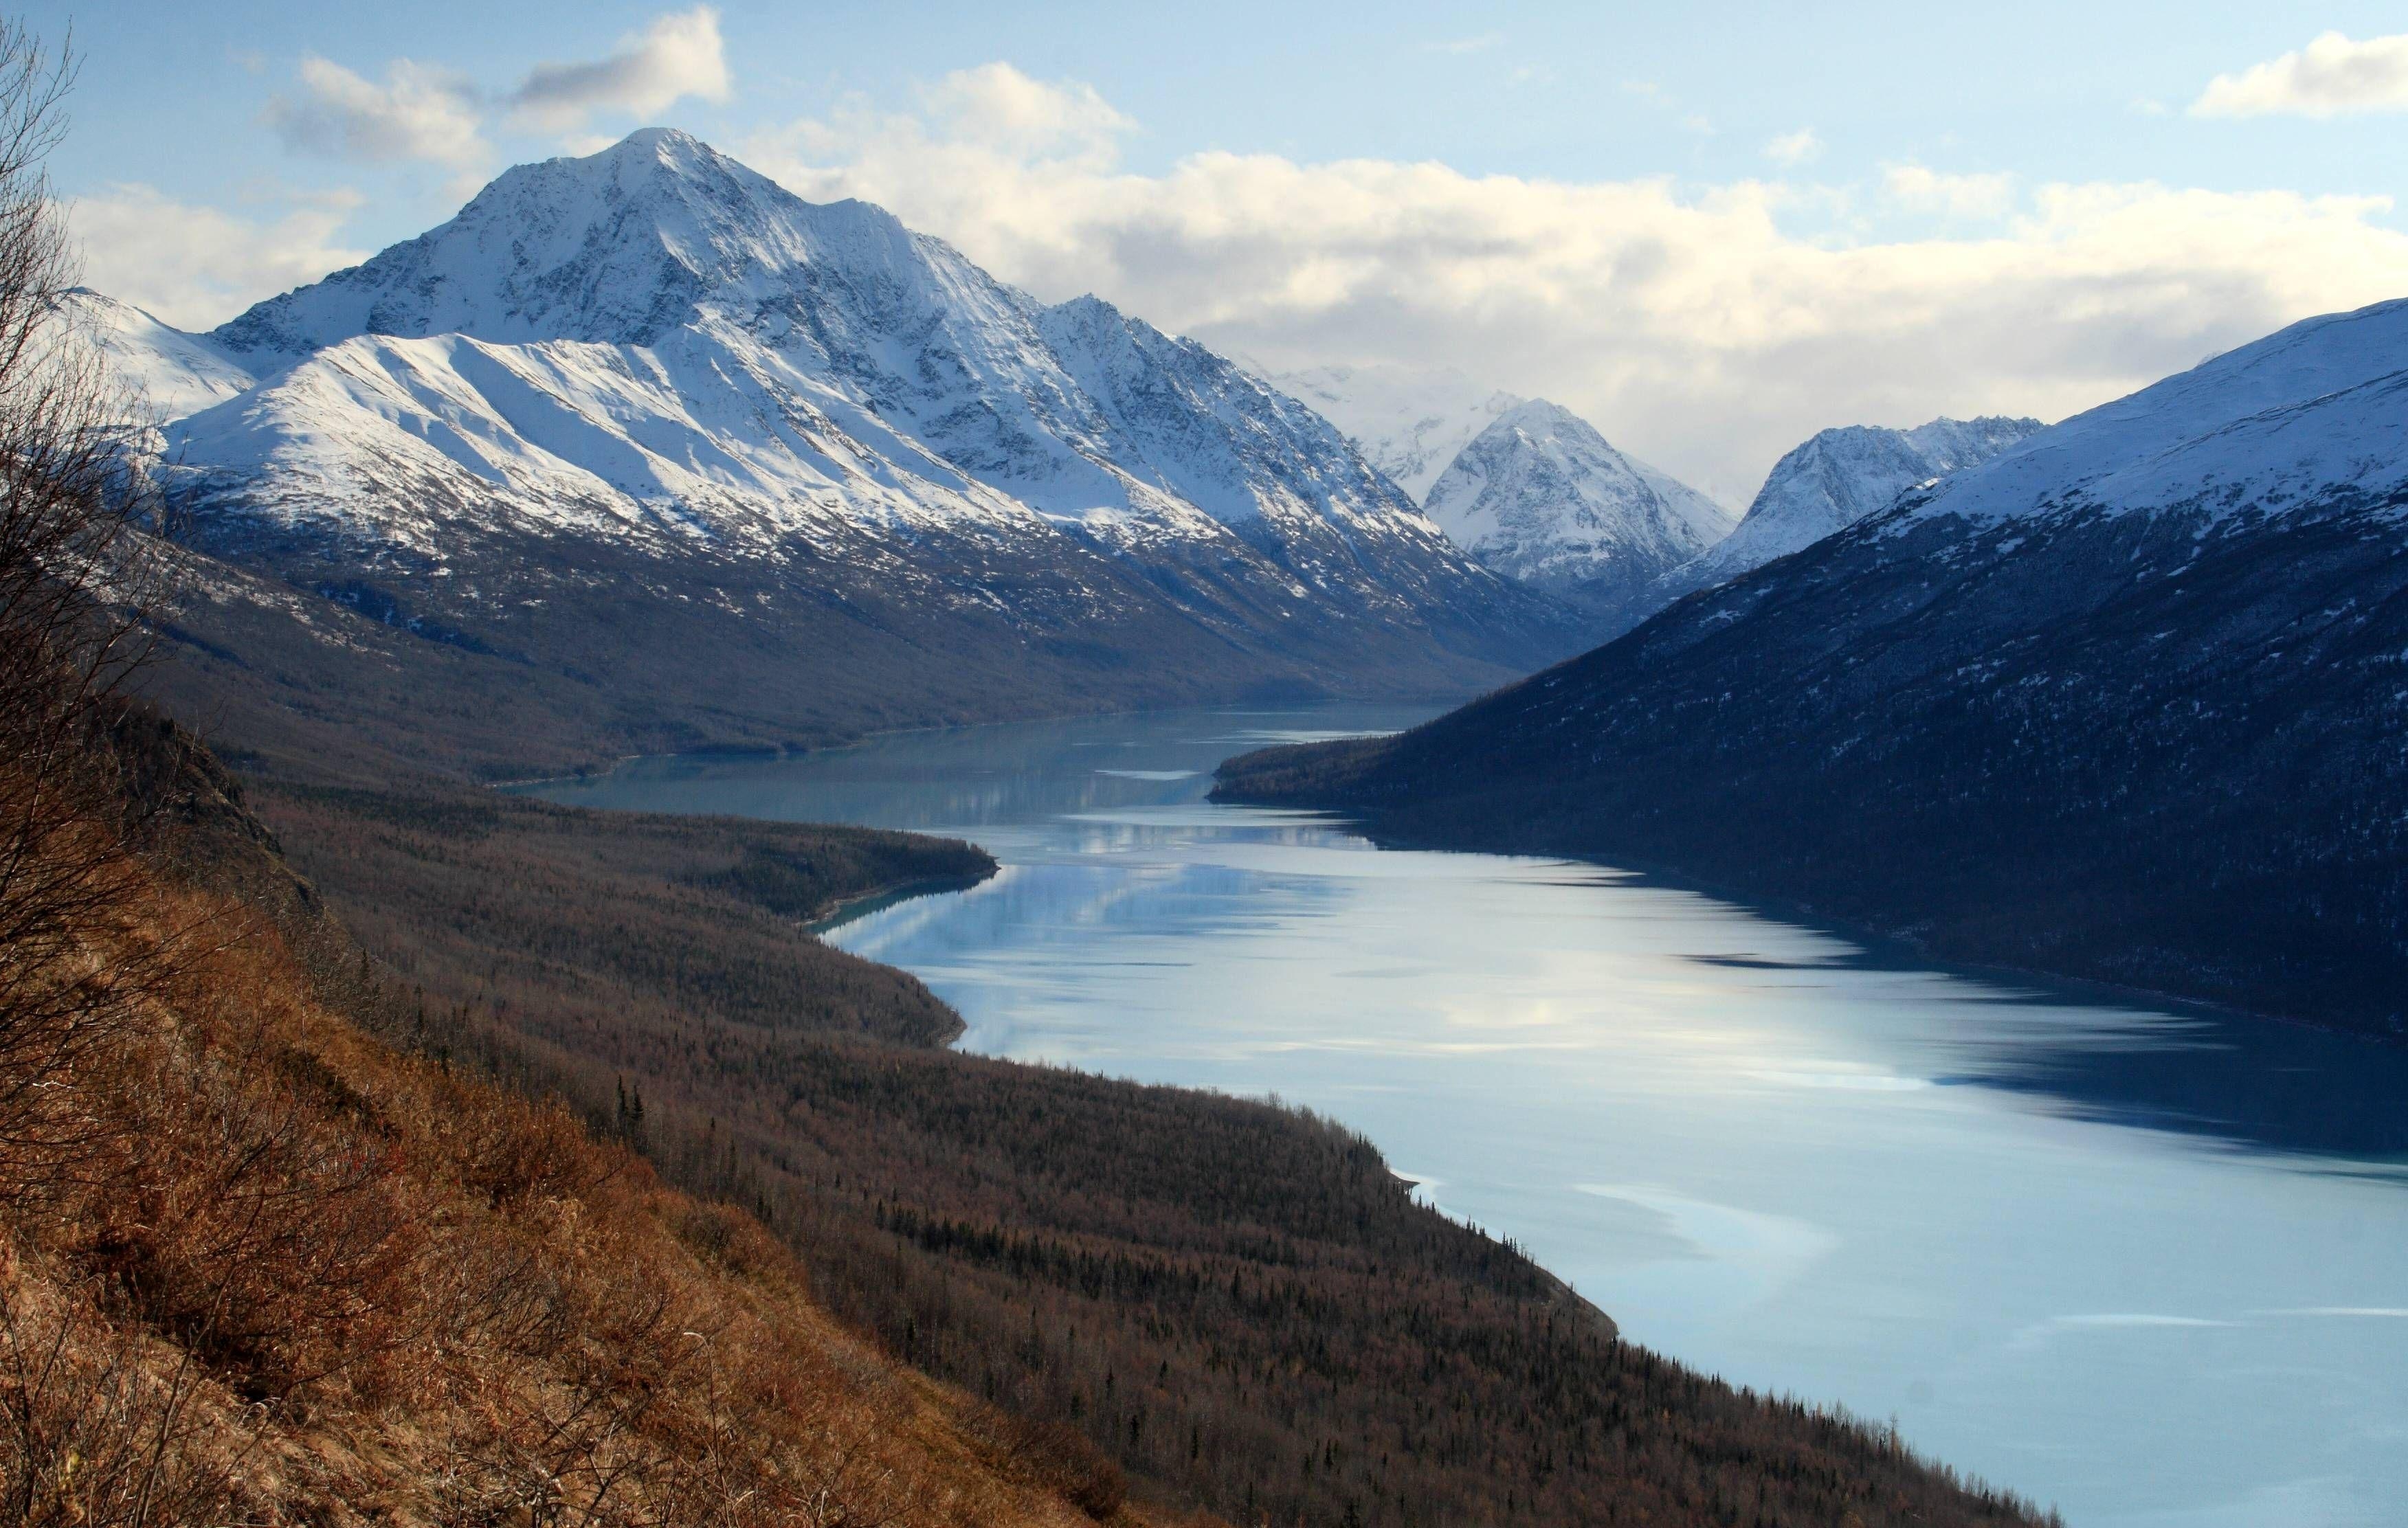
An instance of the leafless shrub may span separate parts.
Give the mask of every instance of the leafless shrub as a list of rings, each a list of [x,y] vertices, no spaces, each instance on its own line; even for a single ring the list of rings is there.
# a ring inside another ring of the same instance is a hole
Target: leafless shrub
[[[181,1356],[136,1332],[111,1326],[100,1315],[89,1288],[28,1277],[22,1257],[8,1252],[0,1270],[0,1518],[36,1528],[54,1524],[116,1528],[226,1520],[237,1497],[233,1468],[242,1428],[202,1398],[201,1375]]]
[[[37,1154],[74,1147],[49,1135],[40,1094],[81,1056],[146,973],[128,966],[76,969],[75,951],[123,902],[125,810],[104,750],[92,746],[110,697],[148,652],[145,616],[168,577],[158,541],[138,533],[151,497],[124,448],[136,404],[119,384],[71,296],[78,259],[43,166],[66,127],[63,106],[76,71],[65,52],[51,53],[21,21],[0,21],[0,1152]]]

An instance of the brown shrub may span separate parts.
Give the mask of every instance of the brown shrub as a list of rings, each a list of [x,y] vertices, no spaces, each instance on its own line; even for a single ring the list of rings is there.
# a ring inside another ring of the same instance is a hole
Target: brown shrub
[[[12,1521],[126,1524],[216,1520],[348,1521],[368,1512],[441,1521],[878,1525],[1068,1521],[1076,1511],[1110,1515],[1124,1490],[1111,1465],[1061,1440],[1020,1445],[1012,1470],[994,1467],[991,1444],[958,1421],[970,1403],[908,1374],[838,1330],[810,1304],[793,1257],[743,1213],[669,1192],[639,1158],[593,1142],[562,1108],[502,1094],[437,1061],[402,1059],[319,1007],[275,935],[247,922],[245,936],[158,965],[162,978],[117,1003],[115,1022],[44,1091],[47,1120],[81,1143],[73,1172],[0,1172],[0,1497]],[[155,883],[133,867],[123,914],[52,974],[64,982],[139,960],[178,929],[238,922],[204,895]]]

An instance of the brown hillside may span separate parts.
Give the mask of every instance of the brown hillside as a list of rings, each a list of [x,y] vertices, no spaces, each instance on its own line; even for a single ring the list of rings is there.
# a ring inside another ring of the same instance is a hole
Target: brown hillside
[[[74,1024],[8,1024],[0,1154],[0,1516],[12,1522],[1068,1523],[1114,1512],[1119,1474],[1074,1436],[1031,1427],[898,1366],[823,1313],[793,1256],[747,1215],[671,1191],[632,1152],[595,1142],[562,1108],[509,1096],[442,1062],[400,1056],[322,1007],[305,965],[256,906],[165,879],[122,855],[95,867],[101,888],[75,935],[12,985],[10,1017],[68,1010]],[[188,778],[153,840],[227,850],[226,818]]]

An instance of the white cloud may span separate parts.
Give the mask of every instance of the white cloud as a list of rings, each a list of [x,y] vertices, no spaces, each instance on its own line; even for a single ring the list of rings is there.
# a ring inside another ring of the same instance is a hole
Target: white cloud
[[[1197,153],[1154,175],[1127,172],[1111,151],[1118,128],[985,136],[991,115],[882,114],[858,106],[728,147],[812,200],[858,194],[953,242],[1000,276],[1054,300],[1091,290],[1157,323],[1277,366],[1383,362],[1458,368],[1493,385],[1555,399],[1587,415],[1613,439],[1727,499],[1744,502],[1777,455],[1818,428],[1849,422],[1915,423],[1938,414],[2008,411],[2053,418],[2101,401],[2304,315],[2408,293],[2408,237],[2383,226],[2386,199],[2187,191],[2151,183],[2014,186],[1913,167],[1892,194],[1927,195],[1993,217],[1983,236],[1846,243],[1785,225],[1830,198],[1752,181],[1697,190],[1658,179],[1572,182],[1466,175],[1443,164],[1367,160],[1306,164],[1270,154]],[[1094,93],[1006,75],[977,70],[1026,122],[1100,122]],[[937,104],[979,95],[959,75],[931,93]]]
[[[1820,156],[1824,148],[1823,142],[1811,128],[1802,128],[1794,132],[1776,136],[1766,143],[1764,151],[1769,158],[1783,165],[1796,165],[1807,163]]]
[[[544,64],[532,70],[509,98],[518,121],[539,130],[565,133],[581,128],[597,113],[617,113],[648,119],[686,95],[718,103],[728,98],[732,86],[715,7],[700,5],[691,10],[662,16],[642,33],[622,38],[617,51],[597,61]]]
[[[1077,82],[1044,83],[1034,79],[1007,63],[993,63],[950,74],[921,94],[937,129],[949,137],[1022,157],[1070,156],[1084,160],[1115,155],[1119,139],[1137,124],[1108,104],[1092,87]]]
[[[2336,31],[2319,36],[2305,48],[2257,64],[2237,75],[2221,75],[2213,79],[2189,110],[2196,116],[2247,117],[2278,114],[2327,118],[2344,113],[2408,110],[2408,34],[2353,40]]]
[[[298,70],[300,92],[270,99],[263,118],[291,147],[364,161],[424,161],[465,172],[483,170],[494,157],[482,133],[496,106],[508,105],[513,125],[563,136],[572,152],[590,152],[615,140],[582,130],[596,114],[652,116],[686,95],[724,102],[731,91],[717,10],[704,6],[659,17],[644,32],[621,38],[617,51],[595,61],[539,64],[507,95],[494,100],[458,73],[402,58],[388,64],[380,83],[323,57],[305,54]],[[462,176],[452,184],[473,192],[481,177]]]
[[[138,305],[179,328],[204,329],[222,321],[250,304],[363,261],[367,253],[337,242],[344,223],[361,198],[348,193],[307,199],[263,221],[180,202],[146,184],[120,184],[69,206],[69,225],[85,250],[85,283],[111,296]]]
[[[381,85],[323,57],[307,55],[298,68],[305,93],[299,100],[280,95],[271,99],[265,115],[268,123],[294,148],[365,160],[423,160],[457,166],[480,162],[489,152],[479,133],[481,114],[473,89],[458,75],[400,58],[391,63]]]
[[[1942,174],[1914,163],[1886,167],[1883,187],[1892,200],[1910,210],[1936,213],[1956,218],[1993,219],[2005,217],[2017,207],[2014,178],[2004,174]]]

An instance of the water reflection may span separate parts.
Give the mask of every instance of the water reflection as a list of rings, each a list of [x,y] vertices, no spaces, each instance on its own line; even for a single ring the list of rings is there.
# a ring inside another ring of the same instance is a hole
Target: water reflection
[[[1911,1438],[1956,1463],[2064,1504],[2076,1522],[2379,1523],[2408,1492],[2408,1193],[2401,1192],[2408,1054],[2309,1031],[1965,978],[1652,879],[1597,865],[1376,850],[1342,826],[1298,814],[1215,808],[1201,802],[1218,759],[1269,739],[1406,725],[1416,712],[1355,707],[1307,714],[1197,713],[894,737],[805,760],[655,761],[544,794],[585,804],[878,823],[972,835],[1006,865],[983,886],[878,909],[831,935],[851,950],[910,968],[964,1012],[971,1049],[1242,1093],[1275,1091],[1366,1129],[1438,1207],[1518,1238],[1648,1342],[1742,1380],[1897,1416]]]

